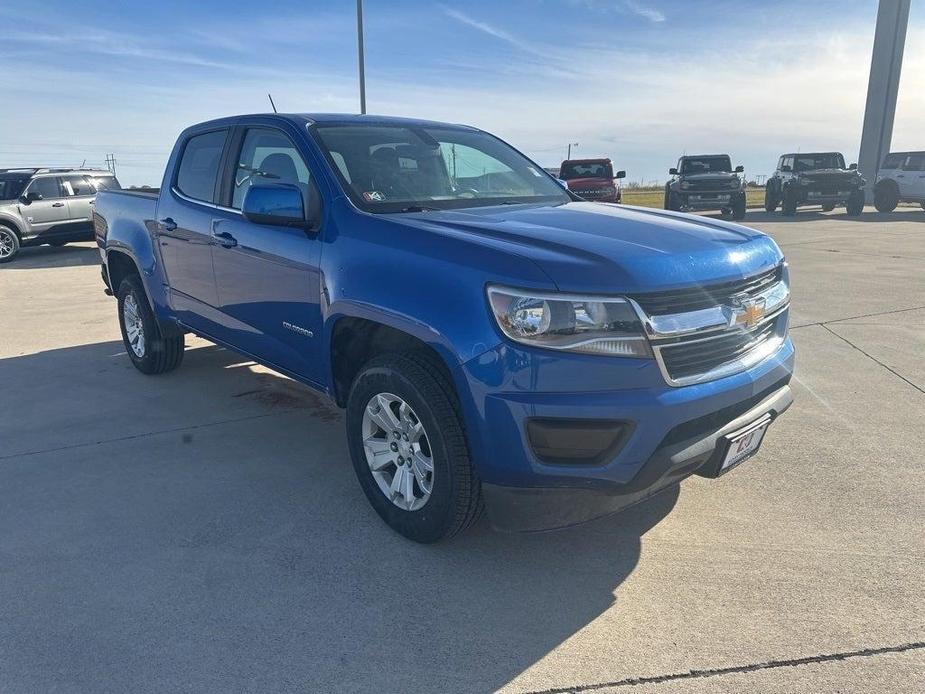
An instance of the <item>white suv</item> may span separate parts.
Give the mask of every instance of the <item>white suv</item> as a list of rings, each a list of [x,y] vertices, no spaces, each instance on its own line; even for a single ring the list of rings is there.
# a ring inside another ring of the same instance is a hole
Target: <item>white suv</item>
[[[900,202],[910,202],[919,203],[925,210],[925,151],[891,153],[886,156],[878,173],[874,191],[874,205],[879,212],[892,212]]]

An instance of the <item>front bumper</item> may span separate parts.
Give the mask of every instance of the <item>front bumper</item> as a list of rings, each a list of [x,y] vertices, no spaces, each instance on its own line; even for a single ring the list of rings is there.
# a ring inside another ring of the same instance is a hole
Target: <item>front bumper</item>
[[[741,419],[770,412],[775,418],[789,406],[791,397],[788,385],[793,369],[793,348],[789,337],[777,352],[750,369],[718,380],[681,387],[668,386],[653,359],[617,359],[574,354],[556,355],[504,345],[464,364],[465,388],[460,388],[472,452],[482,481],[489,518],[496,527],[511,530],[538,530],[562,527],[619,511],[690,475],[712,460],[718,438],[741,425]],[[590,465],[544,462],[535,454],[527,428],[530,420],[624,421],[632,425],[631,432],[612,457]]]
[[[744,193],[738,190],[727,190],[717,191],[706,191],[684,192],[679,193],[679,197],[683,208],[690,210],[712,210],[732,207],[738,199],[744,198]]]

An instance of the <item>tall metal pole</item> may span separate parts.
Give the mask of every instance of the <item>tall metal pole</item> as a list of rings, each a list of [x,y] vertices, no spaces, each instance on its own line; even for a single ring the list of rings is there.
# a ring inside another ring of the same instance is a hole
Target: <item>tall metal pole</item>
[[[363,30],[363,4],[362,0],[357,0],[357,28],[358,50],[359,83],[360,93],[360,114],[366,114],[365,74],[364,43]]]
[[[884,157],[890,150],[898,90],[911,0],[880,0],[876,25],[865,113],[858,161],[859,169],[868,182],[867,201],[871,202],[878,169]]]

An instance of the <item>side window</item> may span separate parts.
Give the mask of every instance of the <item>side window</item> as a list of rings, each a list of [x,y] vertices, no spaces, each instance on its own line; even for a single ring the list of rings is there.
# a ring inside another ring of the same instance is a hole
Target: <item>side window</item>
[[[66,176],[61,178],[64,194],[69,197],[78,196],[91,196],[96,194],[96,190],[92,185],[89,180],[82,176]]]
[[[302,192],[304,203],[307,210],[310,175],[308,168],[295,146],[287,136],[281,132],[266,128],[250,128],[246,132],[235,169],[234,186],[232,198],[232,208],[241,209],[248,189],[254,184],[287,184],[297,186]]]
[[[903,168],[906,171],[925,171],[925,153],[910,154],[908,159],[907,159]]]
[[[906,158],[906,154],[890,154],[885,158],[881,168],[885,170],[896,170],[901,168]]]
[[[59,179],[56,177],[49,177],[47,176],[34,179],[28,188],[27,193],[38,193],[44,199],[60,198],[62,195],[59,186]]]
[[[212,202],[222,154],[228,130],[221,130],[191,137],[187,142],[180,160],[176,181],[176,186],[179,191],[190,198],[207,202]]]
[[[91,182],[97,190],[118,190],[122,188],[118,181],[114,176],[97,176],[90,179]]]

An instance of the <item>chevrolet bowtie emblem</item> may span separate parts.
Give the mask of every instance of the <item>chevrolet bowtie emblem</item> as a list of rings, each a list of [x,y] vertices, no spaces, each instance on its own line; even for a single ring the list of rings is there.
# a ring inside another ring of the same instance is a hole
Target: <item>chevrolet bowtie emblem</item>
[[[733,320],[734,324],[750,329],[757,325],[766,316],[766,301],[764,297],[754,297],[745,296],[741,297],[733,297]]]

